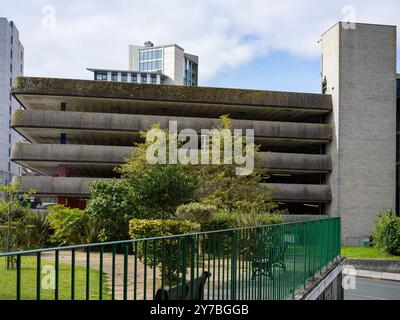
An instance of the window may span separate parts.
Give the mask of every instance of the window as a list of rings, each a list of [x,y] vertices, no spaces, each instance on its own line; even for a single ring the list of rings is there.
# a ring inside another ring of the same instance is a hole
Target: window
[[[139,53],[139,70],[142,71],[161,71],[162,67],[162,49],[160,48],[158,49],[153,49],[141,50]]]
[[[151,75],[151,83],[156,83],[157,82],[156,79],[157,81],[156,75]]]
[[[147,81],[147,75],[146,74],[142,74],[141,77],[141,81],[142,83],[146,83]]]
[[[107,73],[103,72],[96,72],[95,75],[95,80],[104,81],[108,80],[107,79]]]
[[[112,73],[111,77],[111,81],[116,81],[114,82],[118,81],[118,74],[116,73]]]
[[[121,81],[123,82],[127,82],[127,73],[122,73],[121,77]]]
[[[10,64],[10,71],[12,74],[12,64]]]
[[[13,50],[11,48],[10,55],[11,60],[13,57]]]
[[[12,85],[12,78],[10,78],[10,88]]]
[[[137,74],[131,74],[131,82],[136,83],[137,81]]]
[[[10,116],[12,113],[12,106],[10,104],[9,111]]]

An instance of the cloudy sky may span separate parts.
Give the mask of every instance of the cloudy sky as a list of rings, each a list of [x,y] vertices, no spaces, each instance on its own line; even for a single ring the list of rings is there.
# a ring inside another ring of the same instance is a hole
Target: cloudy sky
[[[307,0],[138,0],[0,0],[0,15],[14,21],[20,32],[20,37],[25,49],[25,75],[40,76],[91,79],[93,75],[85,68],[94,67],[128,69],[128,44],[139,44],[151,39],[155,44],[176,43],[189,52],[200,56],[200,85],[211,86],[314,92],[320,92],[320,47],[318,41],[321,34],[338,21],[353,17],[359,22],[400,25],[400,0],[333,0],[329,1]]]

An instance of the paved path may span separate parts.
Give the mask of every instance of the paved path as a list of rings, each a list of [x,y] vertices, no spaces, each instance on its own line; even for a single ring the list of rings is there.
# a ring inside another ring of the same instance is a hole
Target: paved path
[[[395,281],[372,279],[357,277],[356,280],[356,289],[354,290],[349,289],[345,290],[344,297],[345,300],[400,300],[400,282]]]

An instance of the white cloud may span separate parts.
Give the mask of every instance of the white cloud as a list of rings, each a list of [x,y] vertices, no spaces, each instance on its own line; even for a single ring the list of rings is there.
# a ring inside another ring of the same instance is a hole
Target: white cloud
[[[257,57],[265,55],[271,50],[281,50],[293,55],[311,59],[319,57],[319,46],[317,42],[320,35],[337,21],[343,19],[342,8],[347,5],[355,6],[357,21],[395,25],[400,19],[400,3],[396,0],[382,0],[378,2],[371,0],[338,0],[327,3],[319,0],[300,1],[296,0],[197,0],[193,1],[173,0],[148,0],[144,1],[120,0],[109,1],[89,0],[65,0],[51,1],[29,0],[22,1],[2,0],[1,11],[5,16],[16,23],[26,52],[25,75],[79,78],[92,78],[86,67],[106,67],[124,69],[128,67],[128,44],[142,44],[145,40],[151,40],[157,44],[174,42],[184,47],[186,51],[200,56],[200,77],[203,84],[226,68],[237,68]],[[56,25],[54,30],[42,28],[42,8],[46,5],[53,5],[56,10]]]

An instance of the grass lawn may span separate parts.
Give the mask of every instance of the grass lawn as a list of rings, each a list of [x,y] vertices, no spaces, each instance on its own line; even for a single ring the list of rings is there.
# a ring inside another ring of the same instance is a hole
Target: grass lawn
[[[36,257],[25,256],[21,258],[21,299],[26,300],[36,300]],[[0,300],[16,300],[16,269],[7,270],[5,266],[5,259],[0,257]],[[71,265],[59,263],[59,300],[71,300]],[[75,266],[75,300],[86,300],[86,267]],[[41,300],[54,300],[54,296],[55,290],[43,288],[48,282],[45,277],[49,274],[43,271],[45,266],[54,266],[54,262],[47,261],[42,259],[41,263],[42,271],[41,280],[42,284],[41,291]],[[97,300],[99,297],[99,271],[90,269],[90,299]],[[105,284],[106,278],[103,273],[103,299],[110,299],[109,291]]]
[[[349,258],[355,258],[376,259],[386,259],[399,260],[400,256],[397,256],[391,255],[381,251],[374,247],[350,247],[342,246],[341,249],[341,255],[346,257]]]

